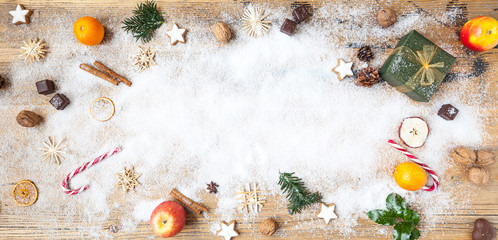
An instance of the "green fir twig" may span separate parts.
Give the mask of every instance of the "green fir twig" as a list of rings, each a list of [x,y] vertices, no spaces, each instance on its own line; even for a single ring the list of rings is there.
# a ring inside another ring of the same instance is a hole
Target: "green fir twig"
[[[122,28],[127,32],[131,32],[138,42],[139,39],[146,43],[150,41],[156,29],[158,29],[165,21],[161,14],[157,9],[157,5],[154,0],[150,1],[148,0],[138,4],[137,6],[133,11],[134,16],[128,18],[123,21],[124,26]]]
[[[289,213],[292,215],[296,213],[301,213],[301,211],[312,204],[321,202],[322,196],[319,192],[311,193],[307,190],[301,178],[294,176],[294,172],[290,173],[280,173],[279,181],[278,183],[283,191],[284,194],[287,194],[287,197],[290,203],[288,206]]]

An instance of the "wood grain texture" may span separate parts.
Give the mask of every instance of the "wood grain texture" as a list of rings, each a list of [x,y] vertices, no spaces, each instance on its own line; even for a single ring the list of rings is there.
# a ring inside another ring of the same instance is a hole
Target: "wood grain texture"
[[[147,222],[138,225],[136,230],[130,233],[119,231],[113,234],[110,230],[111,226],[118,226],[122,215],[132,210],[133,203],[126,202],[121,209],[112,212],[109,219],[99,222],[84,222],[76,215],[72,224],[65,223],[65,213],[41,211],[32,216],[24,214],[4,214],[5,210],[18,208],[11,200],[8,192],[16,182],[12,180],[7,182],[0,182],[0,190],[7,193],[0,194],[0,239],[51,239],[54,235],[64,239],[78,239],[90,237],[80,235],[80,230],[101,225],[101,231],[106,232],[117,239],[151,239],[154,235]],[[282,235],[286,239],[391,239],[391,233],[379,234],[377,230],[379,226],[362,217],[358,220],[359,224],[355,229],[359,235],[352,236],[334,235],[334,232],[324,232],[322,228],[315,228],[314,224],[319,222],[312,213],[290,218],[284,206],[279,205],[274,198],[269,198],[258,218],[238,223],[238,230],[242,233],[236,239],[282,239]],[[429,227],[421,222],[420,229],[431,229],[419,239],[465,240],[470,238],[474,220],[480,217],[486,218],[498,228],[498,163],[488,169],[493,177],[490,185],[481,188],[473,187],[467,193],[473,205],[457,204],[448,208],[452,210],[439,213],[444,221]],[[477,91],[483,95],[482,114],[488,134],[485,140],[485,147],[496,149],[498,145],[498,126],[497,122],[498,104],[498,48],[482,53],[469,53],[466,57],[460,58],[453,71],[462,73],[477,72],[484,69],[482,75],[468,77],[474,79],[471,91]],[[25,0],[21,2],[27,9],[36,9],[37,13],[31,21],[41,21],[50,19],[50,14],[56,11],[68,12],[78,16],[90,15],[101,18],[129,14],[138,1],[106,0]],[[465,20],[482,15],[498,17],[498,2],[494,0],[400,0],[393,3],[386,1],[378,1],[379,6],[395,5],[400,12],[407,6],[418,8],[429,15],[446,8],[462,8],[464,13],[460,24],[448,25],[445,32],[433,34],[432,38],[438,41],[446,39],[447,34],[455,34]],[[240,13],[247,1],[196,0],[171,1],[157,1],[165,15],[183,14],[207,21],[219,20],[220,12]],[[17,43],[5,38],[4,32],[9,31],[10,35],[19,37],[20,32],[9,25],[10,16],[7,12],[14,9],[18,1],[8,0],[0,0],[0,72],[8,72],[10,63],[19,61]],[[186,228],[174,239],[219,239],[209,231],[210,225],[218,219],[214,213],[208,219],[196,216],[189,211]],[[258,232],[258,224],[267,217],[275,217],[280,227],[279,231],[286,234],[263,238]],[[324,2],[315,0],[305,1],[269,0],[264,2],[279,6],[290,6],[294,4],[310,4],[315,9],[320,7]],[[451,186],[459,185],[463,189],[468,186],[467,182],[461,185],[463,170],[455,168],[447,173],[457,177],[444,183]],[[25,133],[22,128],[1,134],[11,134],[17,145],[8,147],[15,149],[23,149],[22,137]],[[1,105],[0,110],[0,118],[9,118],[16,111],[15,104],[26,104],[17,102],[9,105]],[[209,209],[215,208],[218,200],[211,195],[205,195],[202,202]],[[461,48],[459,41],[451,41],[451,48]],[[44,219],[56,219],[59,224],[52,225]],[[343,42],[342,46],[346,48],[358,43]],[[34,105],[42,106],[47,104],[35,101]],[[383,46],[381,42],[372,42],[377,46]],[[111,201],[126,201],[114,197]],[[0,156],[2,161],[6,156]]]

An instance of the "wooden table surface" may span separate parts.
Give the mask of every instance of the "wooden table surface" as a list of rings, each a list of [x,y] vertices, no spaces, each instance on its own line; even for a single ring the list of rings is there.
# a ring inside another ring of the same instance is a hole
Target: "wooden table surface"
[[[126,211],[132,210],[132,204],[125,204],[119,211],[113,211],[110,218],[101,222],[84,222],[75,215],[72,227],[65,224],[50,226],[40,226],[48,223],[40,220],[47,218],[63,219],[63,213],[41,211],[33,216],[10,214],[6,214],[9,209],[19,207],[10,200],[10,191],[15,180],[0,183],[0,205],[0,239],[49,239],[55,236],[64,239],[81,239],[79,229],[101,226],[101,231],[110,232],[110,226],[119,225],[121,215]],[[0,28],[0,72],[8,73],[11,62],[21,61],[17,56],[17,46],[4,38],[5,31],[10,31],[10,16],[7,12],[13,10],[16,3],[22,3],[27,9],[35,9],[39,14],[36,21],[43,21],[53,17],[49,14],[56,9],[63,9],[78,16],[90,14],[98,18],[104,15],[118,17],[131,11],[138,1],[105,0],[26,0],[20,1],[0,0],[0,16],[2,16]],[[487,218],[498,228],[498,163],[489,168],[493,179],[488,186],[474,189],[469,195],[473,204],[470,206],[465,204],[450,206],[451,210],[440,213],[444,220],[434,226],[419,239],[442,239],[446,240],[469,239],[474,220],[480,217]],[[265,206],[266,211],[261,212],[259,217],[238,226],[241,236],[234,239],[246,239],[263,238],[256,230],[262,220],[270,216],[276,216],[280,226],[279,232],[286,232],[275,237],[264,237],[264,239],[281,239],[283,235],[287,239],[371,239],[391,239],[391,233],[377,234],[379,226],[364,218],[359,219],[359,224],[355,229],[358,235],[352,236],[334,235],[311,226],[297,229],[296,222],[315,219],[312,214],[304,215],[304,219],[289,217],[285,208],[277,205],[277,201],[271,197]],[[482,103],[482,115],[486,124],[486,131],[490,134],[486,137],[484,147],[495,149],[498,145],[498,126],[497,122],[498,104],[497,100],[498,80],[498,48],[482,53],[469,52],[468,56],[459,58],[457,69],[482,73],[474,77],[483,94],[487,96]],[[448,26],[449,32],[458,32],[466,19],[484,15],[498,18],[498,2],[494,0],[401,0],[393,7],[399,11],[405,6],[414,6],[429,14],[445,8],[453,8],[461,10],[461,14],[454,25]],[[239,12],[247,1],[197,0],[179,0],[177,1],[158,1],[162,11],[167,15],[183,13],[189,16],[199,16],[203,19],[211,21],[217,20],[218,12],[233,9]],[[208,219],[188,213],[187,225],[183,231],[176,239],[218,239],[209,230],[211,223],[216,220],[216,216],[212,216]],[[129,233],[119,231],[110,234],[117,239],[148,239],[154,236],[147,221],[138,225],[136,231]],[[280,6],[290,6],[294,4],[308,4],[316,9],[322,5],[322,1],[301,1],[275,0],[272,4]],[[203,199],[203,203],[209,208],[216,207],[217,198],[207,194]],[[0,108],[0,116],[15,116],[7,106]],[[462,175],[462,169],[449,170],[449,174]],[[390,5],[388,1],[378,1],[380,6]],[[460,48],[459,42],[451,42],[455,48]],[[455,178],[453,183],[446,184],[457,184],[461,179]],[[425,224],[421,222],[420,228],[424,230]],[[7,160],[0,156],[0,161]],[[47,22],[48,29],[52,23]]]

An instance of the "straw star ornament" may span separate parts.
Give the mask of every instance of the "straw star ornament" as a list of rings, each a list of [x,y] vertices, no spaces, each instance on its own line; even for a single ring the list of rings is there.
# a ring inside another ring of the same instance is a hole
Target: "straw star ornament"
[[[41,58],[45,58],[48,51],[47,48],[46,50],[47,45],[44,40],[34,39],[32,39],[28,41],[29,42],[23,41],[25,46],[21,47],[21,52],[20,57],[24,57],[24,61],[27,62],[29,59],[29,63],[31,63],[35,60],[40,61]]]
[[[263,20],[271,13],[265,13],[265,10],[260,7],[254,7],[250,5],[245,9],[244,14],[242,20],[242,28],[246,31],[249,36],[256,37],[260,37],[264,36],[264,34],[268,32],[270,28],[271,21],[267,20]]]
[[[138,66],[139,70],[140,73],[144,70],[149,68],[154,65],[157,65],[154,60],[155,55],[156,51],[151,51],[149,46],[146,50],[144,50],[140,47],[139,46],[139,51],[136,55],[132,56],[133,58],[133,66]]]
[[[117,184],[115,185],[120,186],[121,186],[124,192],[128,192],[130,189],[134,190],[136,185],[137,186],[141,184],[136,180],[142,175],[140,174],[135,174],[134,171],[134,167],[132,166],[128,169],[124,168],[123,173],[119,174],[115,174],[116,176],[119,180]]]
[[[54,162],[58,164],[62,163],[61,162],[61,159],[65,159],[66,158],[60,154],[65,153],[67,152],[61,150],[67,147],[66,145],[62,146],[61,145],[64,140],[64,139],[60,140],[57,144],[54,137],[53,139],[49,137],[48,138],[48,142],[43,142],[44,147],[46,148],[39,148],[39,149],[44,151],[45,152],[40,155],[45,158],[43,158],[42,162],[48,159],[50,159],[50,163]]]

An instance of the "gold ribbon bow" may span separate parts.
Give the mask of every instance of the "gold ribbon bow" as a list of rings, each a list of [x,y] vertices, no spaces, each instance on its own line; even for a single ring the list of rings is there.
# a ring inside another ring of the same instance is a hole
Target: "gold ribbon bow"
[[[441,82],[444,77],[444,74],[436,68],[444,68],[444,62],[431,63],[434,57],[439,50],[439,47],[432,45],[424,45],[422,50],[415,53],[407,47],[403,46],[395,49],[394,53],[398,53],[399,55],[403,55],[403,59],[404,59],[410,62],[421,66],[419,70],[404,84],[398,87],[400,91],[405,92],[411,91],[416,88],[418,84],[423,86],[427,86],[431,85],[436,81]]]

